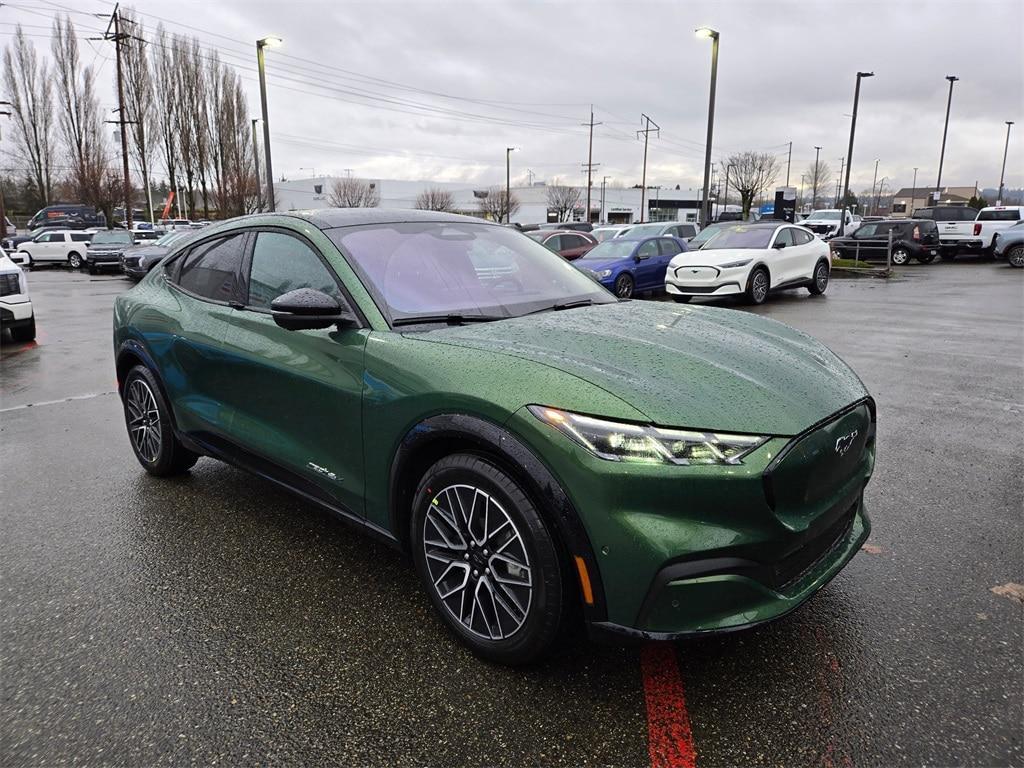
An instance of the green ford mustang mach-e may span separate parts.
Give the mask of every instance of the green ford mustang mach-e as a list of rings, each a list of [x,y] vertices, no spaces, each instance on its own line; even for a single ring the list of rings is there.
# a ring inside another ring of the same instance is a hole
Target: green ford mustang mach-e
[[[276,482],[409,553],[439,616],[460,639],[485,658],[521,664],[542,656],[581,615],[594,636],[666,639],[749,626],[784,615],[826,584],[851,558],[870,532],[862,497],[874,463],[875,405],[857,376],[826,347],[785,325],[743,312],[720,308],[618,300],[564,260],[515,230],[458,215],[367,209],[250,216],[213,226],[173,251],[136,286],[115,301],[114,342],[118,382],[132,448],[145,470],[160,477],[185,471],[207,454]]]

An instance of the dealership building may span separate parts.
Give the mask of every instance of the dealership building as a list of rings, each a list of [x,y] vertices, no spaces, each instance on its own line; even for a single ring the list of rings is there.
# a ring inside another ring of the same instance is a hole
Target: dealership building
[[[651,187],[643,197],[639,188],[605,188],[595,185],[591,192],[590,220],[595,223],[601,222],[626,224],[644,221],[677,221],[694,222],[698,219],[701,193],[699,189]],[[380,196],[380,208],[415,208],[418,196],[427,189],[441,189],[451,194],[456,212],[474,216],[483,216],[481,204],[495,187],[455,182],[438,182],[380,179],[366,179]],[[319,177],[284,181],[274,184],[278,211],[317,209],[329,207],[330,190],[339,177]],[[557,215],[548,205],[548,186],[542,181],[529,186],[512,186],[512,194],[521,206],[510,218],[520,225],[559,221]],[[580,202],[569,218],[574,221],[585,221],[586,187],[580,186]],[[642,204],[647,213],[641,217]]]

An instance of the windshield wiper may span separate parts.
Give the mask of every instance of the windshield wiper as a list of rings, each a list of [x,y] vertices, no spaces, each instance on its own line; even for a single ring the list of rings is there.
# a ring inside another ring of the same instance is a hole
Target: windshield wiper
[[[437,324],[460,325],[477,322],[487,322],[507,319],[507,316],[476,314],[467,314],[452,313],[446,314],[400,317],[391,321],[394,327],[406,325],[425,324]]]

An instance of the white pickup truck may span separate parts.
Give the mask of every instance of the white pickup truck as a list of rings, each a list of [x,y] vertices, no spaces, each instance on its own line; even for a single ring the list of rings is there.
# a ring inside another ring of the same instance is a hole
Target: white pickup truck
[[[799,224],[815,233],[820,239],[827,239],[835,236],[838,232],[840,221],[843,217],[840,209],[820,209],[812,212]],[[861,225],[861,217],[847,210],[845,216],[844,234],[849,235]]]
[[[992,249],[994,236],[999,232],[1012,226],[1024,217],[1024,206],[999,206],[987,207],[979,211],[966,206],[935,206],[917,209],[913,213],[913,218],[933,219],[938,227],[940,238],[940,252],[943,259],[953,260],[960,251],[990,254]]]

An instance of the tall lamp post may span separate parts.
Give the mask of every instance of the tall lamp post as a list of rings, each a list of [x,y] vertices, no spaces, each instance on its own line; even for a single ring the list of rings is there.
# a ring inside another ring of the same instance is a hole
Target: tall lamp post
[[[874,76],[874,72],[857,72],[850,134],[846,163],[846,167],[841,206],[841,215],[838,232],[841,236],[845,231],[845,214],[849,192],[850,175],[852,163],[854,141],[861,83],[861,79]]]
[[[951,106],[951,102],[954,84],[959,78],[951,75],[945,77],[949,82],[949,92],[940,154],[938,173],[935,190],[935,200],[937,201],[941,192],[941,182],[943,165]]]
[[[697,37],[712,39],[712,54],[709,103],[703,184],[703,188],[701,204],[701,226],[706,227],[709,221],[710,205],[709,197],[710,189],[711,159],[717,76],[717,68],[720,36],[718,31],[707,27],[702,27],[695,30]]]
[[[266,188],[267,210],[272,213],[276,210],[274,196],[269,124],[265,72],[264,49],[278,47],[282,42],[282,38],[275,36],[267,36],[256,41],[257,57],[262,113],[264,140],[264,151],[266,167]]]
[[[259,147],[257,139],[257,129],[256,125],[260,118],[252,118],[251,120],[254,157],[254,166],[257,195],[257,211],[262,210],[262,197],[260,175],[260,170]]]
[[[1004,184],[1005,168],[1006,164],[1010,131],[1010,127],[1014,124],[1013,121],[1006,121],[1007,130],[1004,148],[1004,153],[997,197],[997,205],[1002,205],[1002,196]]]
[[[610,176],[604,176],[602,180],[601,189],[601,205],[600,220],[602,224],[606,223],[606,210],[605,206],[606,196],[606,184]]]
[[[877,175],[878,167],[880,159],[876,157],[875,163],[873,179],[871,191],[871,196],[869,199],[869,205],[874,197],[877,181]],[[874,211],[872,207],[872,214],[874,214]]]
[[[812,192],[812,202],[811,206],[812,210],[816,208],[817,202],[817,197],[819,182],[819,161],[821,146],[814,146],[816,154]]]
[[[510,185],[510,155],[512,151],[517,151],[518,147],[506,147],[506,193],[505,208],[506,210],[505,223],[510,223],[511,206]]]

